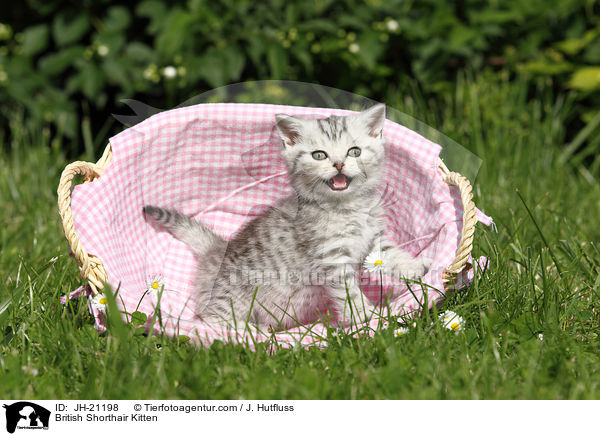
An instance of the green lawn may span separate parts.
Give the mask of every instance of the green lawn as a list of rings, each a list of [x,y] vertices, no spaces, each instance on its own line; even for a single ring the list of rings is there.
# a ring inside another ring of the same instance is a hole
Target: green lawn
[[[325,350],[282,350],[272,357],[261,349],[254,353],[240,346],[217,344],[205,350],[157,337],[134,336],[127,330],[112,330],[98,337],[82,300],[63,308],[58,297],[80,285],[80,278],[74,259],[69,257],[56,206],[56,186],[65,161],[60,140],[51,143],[47,132],[24,132],[17,116],[11,123],[10,141],[0,146],[0,214],[0,396],[4,398],[210,398],[214,399],[261,398],[311,399],[318,398],[486,399],[501,398],[600,398],[599,285],[600,254],[594,241],[599,239],[600,194],[597,170],[566,149],[562,124],[574,114],[569,96],[552,94],[548,87],[532,87],[520,81],[508,83],[479,75],[475,80],[459,81],[455,92],[444,101],[429,101],[392,92],[387,103],[426,122],[479,155],[484,161],[474,185],[475,201],[480,208],[495,218],[498,234],[479,226],[473,255],[489,257],[493,269],[466,291],[452,296],[444,306],[466,317],[466,329],[456,335],[423,317],[409,333],[396,339],[391,330],[380,332],[372,340],[343,338]]]

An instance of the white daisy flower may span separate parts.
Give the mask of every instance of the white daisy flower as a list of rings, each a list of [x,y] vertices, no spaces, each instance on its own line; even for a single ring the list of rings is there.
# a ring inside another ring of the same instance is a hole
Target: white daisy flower
[[[405,327],[400,327],[394,331],[394,336],[399,337],[400,337],[408,333],[409,331],[409,329]]]
[[[92,300],[92,306],[96,309],[101,312],[105,312],[106,311],[107,299],[105,295],[103,294],[97,294]]]
[[[370,272],[376,272],[385,270],[386,262],[385,264],[386,252],[373,252],[368,255],[363,264],[364,268]]]
[[[450,311],[445,311],[439,315],[439,318],[445,328],[456,331],[460,331],[464,329],[465,325],[465,320],[454,312]]]
[[[158,293],[162,291],[164,286],[164,280],[162,276],[158,275],[152,277],[151,278],[148,283],[148,290],[151,294],[158,295]]]
[[[163,68],[163,75],[168,79],[172,79],[176,77],[177,75],[177,69],[173,66],[170,65]]]
[[[539,341],[543,341],[544,340],[544,336],[543,333],[539,333],[538,335],[538,339]]]

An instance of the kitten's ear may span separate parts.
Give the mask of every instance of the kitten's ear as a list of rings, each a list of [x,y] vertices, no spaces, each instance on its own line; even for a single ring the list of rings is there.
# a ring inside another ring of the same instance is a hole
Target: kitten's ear
[[[366,126],[368,130],[369,135],[373,137],[379,137],[382,133],[386,117],[386,109],[385,104],[377,104],[362,112],[358,115],[363,119]]]
[[[292,146],[296,144],[301,133],[302,123],[300,119],[284,114],[276,114],[276,125],[280,136],[285,145]]]

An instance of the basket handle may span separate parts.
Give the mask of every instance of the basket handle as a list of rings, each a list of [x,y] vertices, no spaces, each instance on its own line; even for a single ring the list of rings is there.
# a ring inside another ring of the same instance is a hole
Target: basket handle
[[[73,217],[71,207],[71,194],[72,180],[76,174],[82,174],[84,183],[90,182],[101,176],[110,162],[112,155],[112,150],[110,144],[108,144],[101,158],[95,163],[80,161],[73,162],[66,166],[61,175],[59,185],[57,190],[58,196],[58,205],[65,235],[71,248],[72,252],[78,263],[81,273],[82,278],[87,280],[94,295],[98,294],[107,280],[107,277],[102,262],[95,256],[88,254],[79,239],[74,227]]]
[[[442,172],[442,177],[444,182],[449,185],[458,187],[459,189],[463,206],[463,223],[460,240],[454,261],[443,270],[442,279],[445,289],[450,287],[459,274],[464,268],[469,259],[472,250],[475,225],[477,222],[476,210],[474,205],[471,185],[467,178],[455,172],[450,172],[444,163],[440,159],[439,166]]]

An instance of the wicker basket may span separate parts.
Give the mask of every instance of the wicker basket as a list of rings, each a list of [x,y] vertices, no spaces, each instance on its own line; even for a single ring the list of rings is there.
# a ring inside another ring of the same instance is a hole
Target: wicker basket
[[[257,122],[251,117],[257,114],[261,128],[260,132],[267,131],[271,128],[274,110],[296,110],[302,113],[307,113],[312,108],[278,107],[266,105],[249,105],[229,106],[225,103],[216,106],[200,105],[159,114],[138,125],[134,128],[125,131],[111,140],[112,144],[108,144],[101,158],[95,163],[79,161],[67,165],[62,174],[58,188],[58,204],[65,234],[73,254],[80,268],[81,276],[87,284],[87,288],[92,296],[98,295],[109,281],[106,271],[115,268],[115,262],[125,265],[131,264],[121,262],[120,251],[115,258],[115,252],[110,252],[111,258],[105,257],[104,261],[98,256],[102,256],[102,251],[96,256],[98,252],[93,246],[85,247],[76,231],[73,212],[71,207],[74,176],[78,174],[82,176],[84,184],[102,178],[106,170],[111,168],[110,174],[114,177],[120,177],[125,175],[116,170],[112,172],[112,168],[119,168],[125,157],[130,158],[135,155],[145,164],[145,155],[130,154],[124,147],[129,146],[131,138],[143,137],[150,129],[159,129],[163,126],[162,122],[177,123],[181,116],[188,122],[190,118],[198,117],[202,120],[210,119],[210,117],[216,117],[219,122],[223,121],[223,114],[234,114],[234,118],[226,118],[226,120],[237,120],[236,116],[241,112],[245,121],[250,113],[251,122]],[[439,289],[436,299],[442,298],[448,290],[460,288],[464,283],[466,273],[472,271],[464,268],[471,267],[471,253],[475,228],[479,214],[472,200],[472,190],[469,181],[458,173],[449,171],[441,159],[437,161],[438,168],[436,173],[436,159],[439,154],[439,146],[435,145],[424,138],[402,126],[391,123],[388,131],[390,141],[397,141],[405,135],[407,139],[411,144],[416,141],[426,147],[435,147],[428,149],[424,149],[426,154],[418,156],[427,156],[426,160],[418,161],[426,163],[427,178],[435,183],[436,192],[443,192],[441,201],[447,201],[451,198],[452,203],[444,203],[444,214],[438,215],[442,209],[431,209],[428,213],[438,217],[447,224],[451,219],[452,227],[450,233],[452,240],[444,239],[448,244],[444,246],[442,262],[436,264],[435,285],[432,289]],[[85,197],[87,222],[92,228],[85,227],[86,234],[82,235],[82,240],[98,242],[113,241],[115,237],[120,243],[120,233],[115,234],[111,229],[113,239],[103,239],[102,234],[94,233],[100,229],[96,224],[100,218],[90,209],[96,206],[95,199]],[[102,191],[107,186],[126,186],[112,179],[105,179],[107,183],[85,189],[86,193]],[[130,300],[126,300],[128,306],[134,297],[138,298],[138,292],[148,285],[137,281],[130,295],[128,291],[120,296],[131,296]],[[129,180],[136,184],[140,173],[136,171],[126,173]],[[111,273],[110,281],[114,286],[123,278],[118,275]],[[106,208],[113,208],[112,200],[98,199]],[[188,332],[196,328],[192,318],[188,317]],[[410,153],[406,158],[411,159],[412,150],[403,148],[398,153]],[[77,225],[80,225],[82,210],[76,210]],[[173,290],[183,290],[179,295],[184,295],[188,291],[173,284]],[[120,199],[129,201],[127,191],[122,191]],[[297,331],[298,337],[304,340],[306,332]],[[397,183],[402,180],[402,186],[407,187],[403,179],[395,179],[392,183]],[[222,333],[218,332],[211,336],[212,340],[220,337]],[[171,308],[178,307],[178,300],[174,299]],[[202,325],[199,329],[211,329],[212,326]],[[443,184],[458,188],[449,190]],[[183,303],[185,310],[189,310],[187,303]],[[282,336],[275,338],[281,344]],[[194,148],[187,149],[192,153],[196,152]],[[81,202],[82,198],[76,196],[76,201]],[[138,204],[134,207],[127,210],[137,210]],[[170,143],[170,135],[164,140]],[[451,209],[451,218],[446,214]],[[146,306],[147,311],[151,311],[152,307]],[[236,129],[236,123],[229,129]],[[459,222],[462,213],[462,226]],[[271,150],[278,154],[277,148]],[[113,157],[113,145],[116,149]],[[284,172],[276,176],[285,176]],[[209,134],[215,133],[211,129]],[[207,210],[200,207],[200,211]],[[102,219],[107,218],[105,213]],[[202,196],[201,201],[206,200]],[[423,213],[426,209],[420,209]],[[161,305],[165,302],[161,299]],[[292,338],[288,342],[292,344]],[[209,339],[204,343],[210,343]],[[183,153],[184,157],[189,155]],[[90,248],[93,254],[89,253]],[[284,333],[289,334],[290,330]]]

